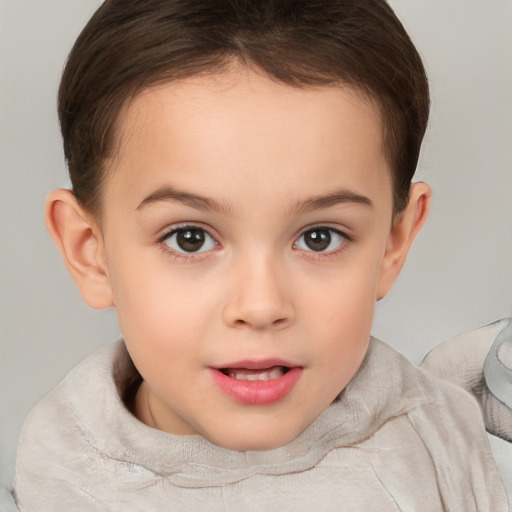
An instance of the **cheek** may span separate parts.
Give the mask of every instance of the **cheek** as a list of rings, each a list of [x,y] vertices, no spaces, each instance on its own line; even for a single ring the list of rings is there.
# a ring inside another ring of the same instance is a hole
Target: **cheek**
[[[374,313],[375,303],[374,294],[371,287],[366,289],[360,282],[353,286],[345,285],[340,291],[340,296],[333,303],[329,309],[329,314],[325,318],[325,327],[329,332],[322,338],[327,340],[332,346],[324,352],[331,354],[335,353],[351,368],[350,360],[359,360],[364,354],[368,340],[370,336]]]
[[[193,306],[189,296],[175,283],[159,279],[153,279],[144,272],[138,279],[131,279],[131,286],[124,283],[118,290],[119,301],[115,303],[119,322],[127,343],[134,342],[143,343],[147,346],[167,345],[174,337],[182,338],[193,333],[194,328],[199,329],[193,317],[198,308]]]
[[[110,276],[116,311],[123,335],[127,344],[136,342],[142,338],[146,338],[145,343],[153,343],[158,341],[157,333],[165,333],[173,322],[173,314],[174,310],[170,305],[170,298],[175,289],[161,273],[160,267],[153,261],[130,257],[129,251],[124,251],[123,257],[111,258],[113,271]]]
[[[308,286],[310,290],[308,304],[316,309],[317,313],[334,325],[343,323],[346,328],[358,326],[361,322],[366,324],[371,323],[374,309],[379,278],[380,261],[373,256],[373,251],[367,251],[367,255],[361,251],[347,258],[339,264],[339,268],[324,275],[319,279],[311,279]]]
[[[212,325],[220,302],[215,292],[216,288],[210,281],[205,282],[205,278],[175,267],[171,269],[166,257],[159,255],[143,261],[140,257],[135,265],[127,252],[124,257],[115,262],[116,274],[111,278],[117,315],[124,339],[134,360],[154,359],[153,364],[158,365],[158,361],[173,361],[186,358],[194,350],[198,350],[198,346],[206,336],[207,325]]]
[[[361,265],[347,265],[327,281],[314,286],[314,292],[309,295],[307,302],[302,306],[309,311],[310,325],[309,339],[314,336],[324,344],[322,350],[317,350],[318,357],[323,359],[323,363],[328,374],[336,374],[340,384],[345,385],[358,368],[364,356],[371,333],[376,299],[376,292],[379,265],[377,259],[372,259]]]
[[[196,365],[200,365],[201,361],[190,357],[199,350],[198,344],[202,331],[194,316],[194,309],[185,296],[182,300],[178,300],[180,293],[173,284],[161,279],[155,279],[150,271],[139,272],[138,277],[129,279],[129,283],[125,281],[118,288],[120,300],[116,308],[120,326],[129,353],[136,367],[152,389],[165,389],[178,383],[187,381],[189,370]]]

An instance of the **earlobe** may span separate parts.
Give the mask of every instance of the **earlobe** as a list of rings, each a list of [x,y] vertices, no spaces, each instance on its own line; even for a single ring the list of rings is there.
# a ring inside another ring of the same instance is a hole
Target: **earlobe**
[[[380,278],[377,291],[377,300],[382,299],[389,291],[396,280],[404,264],[410,248],[416,236],[427,220],[430,206],[431,194],[431,188],[425,183],[420,182],[411,185],[408,204],[404,210],[395,216],[389,237],[385,255],[382,264]]]
[[[46,200],[45,207],[45,221],[48,230],[59,250],[68,270],[78,287],[83,300],[90,306],[97,309],[104,309],[113,306],[112,293],[108,276],[101,231],[90,215],[85,213],[70,190],[56,189],[50,193]]]

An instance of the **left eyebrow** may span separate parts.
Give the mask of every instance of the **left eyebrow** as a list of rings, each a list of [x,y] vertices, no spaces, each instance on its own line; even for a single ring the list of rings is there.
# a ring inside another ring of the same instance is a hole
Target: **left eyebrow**
[[[320,209],[327,208],[342,203],[351,203],[360,204],[369,207],[373,207],[372,201],[367,197],[348,190],[340,190],[333,193],[321,196],[311,197],[299,202],[294,206],[293,211],[299,213],[305,213]]]

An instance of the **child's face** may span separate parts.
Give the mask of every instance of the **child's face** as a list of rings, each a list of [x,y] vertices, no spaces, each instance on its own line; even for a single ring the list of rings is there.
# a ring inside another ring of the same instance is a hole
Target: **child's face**
[[[349,382],[362,361],[369,341],[375,302],[388,291],[383,276],[392,223],[392,181],[383,148],[383,132],[377,109],[350,88],[293,89],[249,70],[233,70],[226,74],[165,85],[140,94],[121,116],[119,152],[113,163],[113,173],[105,185],[102,233],[106,271],[126,345],[145,382],[137,395],[137,415],[150,425],[175,434],[200,434],[214,443],[235,450],[268,449],[288,443],[313,422]]]

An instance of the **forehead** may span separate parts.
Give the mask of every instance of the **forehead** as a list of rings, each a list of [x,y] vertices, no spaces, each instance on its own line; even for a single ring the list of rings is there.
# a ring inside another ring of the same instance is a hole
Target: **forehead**
[[[117,128],[121,139],[148,129],[151,123],[160,122],[164,116],[171,124],[175,118],[203,116],[205,122],[214,115],[216,121],[230,116],[230,123],[238,121],[247,129],[260,116],[267,115],[267,121],[274,123],[276,128],[285,126],[291,121],[308,121],[312,117],[329,116],[321,119],[322,123],[329,122],[325,131],[331,130],[334,137],[340,126],[330,127],[330,121],[334,121],[336,116],[344,117],[357,110],[364,120],[371,120],[373,134],[382,137],[383,127],[381,121],[380,110],[373,100],[360,90],[345,84],[322,86],[305,86],[295,87],[280,82],[257,70],[241,65],[232,65],[228,70],[208,75],[199,75],[153,87],[143,90],[122,109]],[[236,119],[233,115],[236,111],[239,114]],[[298,123],[297,129],[302,128]]]
[[[170,180],[175,187],[187,188],[194,178],[195,192],[210,195],[213,187],[222,199],[231,195],[259,189],[260,182],[271,183],[277,192],[284,184],[289,194],[300,193],[301,183],[315,179],[320,187],[367,187],[371,183],[377,188],[388,185],[390,177],[383,144],[383,129],[378,108],[360,92],[347,86],[339,86],[299,88],[279,83],[253,70],[241,67],[220,74],[200,76],[151,88],[140,93],[124,109],[119,119],[118,132],[118,151],[113,161],[112,186],[148,194],[156,187],[165,185]],[[233,187],[237,183],[246,187]]]

